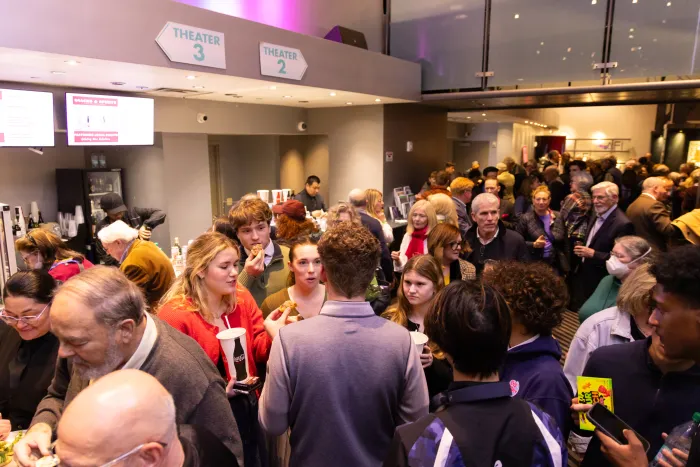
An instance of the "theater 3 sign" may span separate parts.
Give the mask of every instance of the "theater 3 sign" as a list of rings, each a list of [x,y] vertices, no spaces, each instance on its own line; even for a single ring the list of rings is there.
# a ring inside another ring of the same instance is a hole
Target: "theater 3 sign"
[[[260,45],[260,57],[261,75],[300,81],[303,77],[308,66],[301,51],[298,49],[281,46],[262,42]]]
[[[168,22],[156,38],[156,42],[171,61],[176,62],[223,69],[226,69],[225,43],[223,33],[193,27],[172,22]]]

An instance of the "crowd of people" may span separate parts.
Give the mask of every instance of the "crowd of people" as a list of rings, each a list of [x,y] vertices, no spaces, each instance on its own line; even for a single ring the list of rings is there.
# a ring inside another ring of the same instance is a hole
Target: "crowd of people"
[[[587,466],[645,466],[656,455],[671,429],[692,419],[700,394],[700,255],[697,202],[700,171],[681,166],[685,178],[645,159],[628,162],[623,173],[612,159],[587,163],[553,151],[537,163],[518,164],[512,157],[481,172],[477,163],[462,177],[451,163],[432,175],[410,210],[403,239],[387,222],[380,190],[351,190],[346,201],[330,207],[323,226],[306,212],[325,210],[318,177],[309,177],[302,197],[271,206],[254,195],[246,195],[187,247],[186,265],[177,278],[169,258],[148,238],[161,212],[130,213],[124,206],[96,234],[111,265],[94,265],[51,233],[36,228],[15,243],[27,266],[4,284],[0,329],[0,441],[16,430],[29,430],[15,445],[13,462],[22,467],[42,466],[42,458],[74,466],[455,466],[478,465],[566,466],[571,452]],[[626,445],[602,433],[582,431],[578,416],[592,407],[577,398],[578,376],[612,378],[616,414],[635,431],[625,431]],[[566,354],[553,334],[568,313],[582,321]],[[700,465],[699,438],[689,452],[665,451],[661,465]],[[245,357],[227,351],[220,338],[235,330]],[[650,442],[646,451],[638,437]]]

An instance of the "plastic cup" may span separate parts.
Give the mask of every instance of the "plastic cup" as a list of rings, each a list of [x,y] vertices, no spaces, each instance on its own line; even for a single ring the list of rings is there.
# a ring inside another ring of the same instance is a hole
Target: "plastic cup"
[[[417,350],[419,354],[423,354],[423,347],[427,344],[429,339],[428,336],[423,333],[415,331],[410,332],[410,333]]]
[[[272,202],[275,204],[280,204],[284,202],[283,195],[283,190],[272,190]]]
[[[219,332],[216,336],[219,340],[226,357],[226,360],[231,377],[235,377],[238,381],[242,381],[248,377],[247,364],[249,356],[248,357],[247,341],[245,337],[246,333],[246,329],[242,328],[232,328]],[[245,374],[239,375],[235,364],[238,363],[239,367],[245,370]],[[243,365],[244,366],[240,367],[241,361],[241,356]]]
[[[259,198],[263,200],[264,202],[268,203],[269,201],[269,194],[270,194],[269,190],[258,190],[257,193]]]

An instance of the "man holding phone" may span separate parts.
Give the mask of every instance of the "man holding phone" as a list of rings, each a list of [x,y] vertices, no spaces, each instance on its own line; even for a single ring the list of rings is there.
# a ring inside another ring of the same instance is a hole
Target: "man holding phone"
[[[656,306],[649,320],[650,324],[656,328],[660,346],[669,359],[692,359],[696,364],[700,363],[700,297],[697,293],[697,287],[700,282],[700,247],[689,245],[675,249],[661,257],[658,263],[651,267],[651,273],[656,277],[657,283],[653,293]],[[619,444],[611,438],[599,432],[596,433],[601,442],[601,451],[613,465],[628,467],[647,466],[649,461],[642,444],[633,432],[627,430],[623,432],[629,443],[625,445]],[[664,451],[665,458],[660,465],[669,466],[700,466],[700,435],[696,434],[688,455],[674,448],[673,452]],[[689,421],[693,411],[688,410],[685,421]],[[653,451],[650,456],[656,455]]]

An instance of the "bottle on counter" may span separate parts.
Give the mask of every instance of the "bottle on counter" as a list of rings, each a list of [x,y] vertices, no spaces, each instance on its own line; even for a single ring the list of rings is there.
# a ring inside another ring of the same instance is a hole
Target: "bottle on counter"
[[[174,237],[173,243],[173,247],[177,247],[178,251],[178,254],[182,254],[182,248],[180,244],[179,237]]]
[[[27,230],[30,231],[33,229],[37,228],[38,226],[35,222],[32,216],[30,214],[29,219],[29,221],[27,226]]]
[[[38,214],[38,224],[40,225],[45,223],[42,216],[41,211],[39,211]]]
[[[677,449],[685,453],[689,453],[691,444],[700,424],[700,413],[697,412],[693,414],[692,420],[678,426],[673,429],[666,439],[664,444],[655,457],[649,465],[651,467],[659,466],[660,461],[665,459],[662,453],[665,450],[672,451],[673,449]]]

